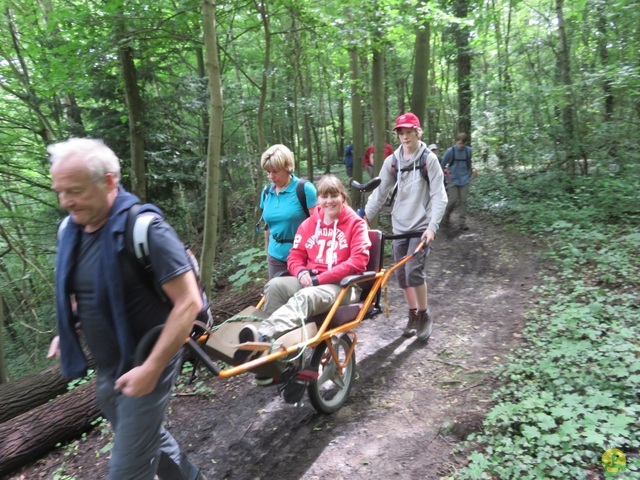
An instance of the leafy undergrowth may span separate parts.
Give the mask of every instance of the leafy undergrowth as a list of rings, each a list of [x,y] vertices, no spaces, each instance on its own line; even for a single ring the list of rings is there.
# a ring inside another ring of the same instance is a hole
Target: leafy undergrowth
[[[513,221],[526,231],[544,234],[555,270],[536,290],[539,300],[535,308],[528,312],[528,321],[524,333],[526,340],[497,375],[502,386],[495,394],[495,405],[486,417],[482,433],[470,435],[463,448],[470,453],[468,466],[457,474],[456,478],[484,479],[597,478],[609,477],[640,478],[639,442],[640,436],[640,311],[638,293],[640,281],[639,181],[602,183],[602,179],[580,178],[571,185],[547,183],[543,189],[526,191],[513,184],[508,186],[497,174],[490,178],[475,185],[473,195],[477,207],[503,219]],[[605,472],[602,455],[612,448],[619,449],[626,457],[626,463],[621,459]],[[599,204],[598,200],[606,197],[607,201]],[[541,176],[539,186],[545,184]]]

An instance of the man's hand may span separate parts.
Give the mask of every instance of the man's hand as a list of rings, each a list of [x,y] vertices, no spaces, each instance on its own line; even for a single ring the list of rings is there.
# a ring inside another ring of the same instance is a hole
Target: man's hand
[[[47,358],[49,359],[53,358],[60,357],[59,338],[59,336],[55,336],[52,340],[47,354]]]
[[[427,245],[429,245],[435,238],[435,232],[429,229],[426,229],[421,238],[424,240],[426,240]]]
[[[159,376],[153,372],[143,364],[130,370],[117,379],[115,383],[115,389],[120,391],[125,395],[131,397],[141,397],[152,392],[156,386]]]

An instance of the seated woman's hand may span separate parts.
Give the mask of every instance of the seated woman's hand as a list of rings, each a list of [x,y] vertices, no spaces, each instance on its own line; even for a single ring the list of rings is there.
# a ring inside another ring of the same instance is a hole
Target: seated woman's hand
[[[300,273],[298,277],[298,280],[302,287],[305,288],[313,285],[312,275],[311,271],[307,270],[305,271]]]

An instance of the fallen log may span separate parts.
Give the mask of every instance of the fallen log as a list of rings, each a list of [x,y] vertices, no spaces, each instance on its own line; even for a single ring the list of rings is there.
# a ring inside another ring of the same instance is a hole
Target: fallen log
[[[0,424],[47,402],[53,398],[66,392],[67,388],[68,380],[61,375],[59,366],[56,364],[41,371],[27,376],[19,380],[0,385]]]
[[[47,403],[0,424],[0,478],[19,467],[36,459],[50,450],[58,443],[72,439],[91,429],[92,423],[100,414],[96,401],[95,388],[95,380],[92,380]]]
[[[100,414],[96,403],[95,392],[95,379],[67,393],[63,393],[68,382],[62,377],[57,364],[17,382],[11,382],[0,387],[0,425],[0,478],[15,469],[38,458],[53,448],[58,443],[73,439],[92,428],[91,424]],[[241,292],[221,293],[212,307],[212,312],[218,324],[245,308],[258,302],[263,287],[255,286],[247,291]],[[61,395],[48,403],[44,403],[57,395]]]

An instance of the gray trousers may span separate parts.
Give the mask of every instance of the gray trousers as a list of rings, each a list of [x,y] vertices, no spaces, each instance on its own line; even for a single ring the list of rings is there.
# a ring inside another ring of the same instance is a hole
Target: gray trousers
[[[448,221],[452,211],[457,207],[459,210],[460,223],[464,223],[466,219],[468,194],[469,194],[470,183],[462,186],[454,185],[448,185],[448,204],[445,213],[445,221]]]
[[[99,407],[112,426],[114,434],[114,442],[109,465],[108,480],[153,480],[157,472],[160,479],[177,480],[188,476],[169,474],[157,469],[160,462],[177,466],[183,461],[178,444],[171,434],[163,426],[164,416],[180,363],[178,354],[170,363],[162,374],[155,389],[150,394],[136,398],[124,395],[113,388],[116,378],[108,373],[98,373],[96,394]]]
[[[330,310],[341,290],[341,286],[334,284],[321,285],[303,288],[295,277],[278,277],[271,280],[265,285],[265,303],[264,310],[271,316],[263,321],[258,332],[272,338],[276,338],[287,332],[300,326],[304,320],[314,315],[326,312]],[[355,301],[357,293],[354,288],[344,296],[342,304],[347,304]]]
[[[277,274],[281,272],[287,272],[287,262],[279,260],[268,254],[267,255],[268,277],[270,280]]]
[[[422,285],[426,282],[426,249],[424,248],[404,265],[400,267],[396,270],[397,279],[400,287],[403,289],[410,287],[416,287]],[[392,245],[394,262],[398,262],[405,256],[414,252],[422,238],[404,238],[393,240]]]

